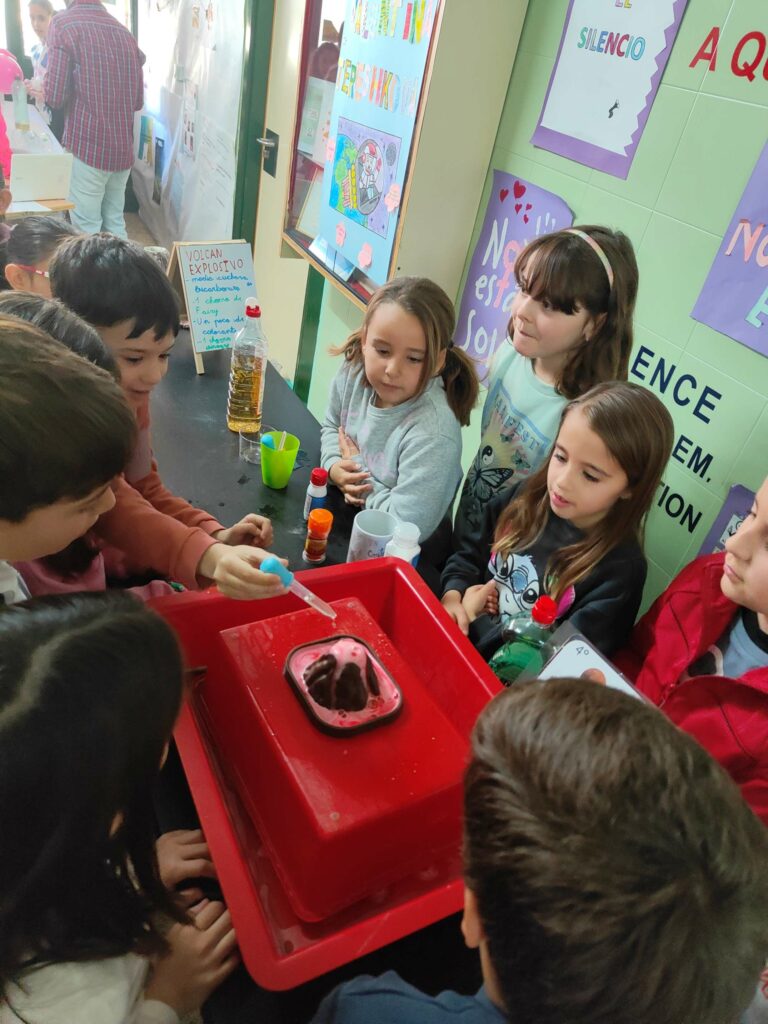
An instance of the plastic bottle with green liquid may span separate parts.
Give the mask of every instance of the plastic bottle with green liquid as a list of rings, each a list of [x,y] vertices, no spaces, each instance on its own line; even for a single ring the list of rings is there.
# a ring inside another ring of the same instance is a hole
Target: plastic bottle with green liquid
[[[528,612],[522,612],[512,618],[504,630],[504,643],[491,658],[489,665],[498,678],[506,684],[513,683],[524,670],[535,674],[539,672],[550,652],[546,648],[554,628],[557,612],[556,602],[549,596],[541,595]]]

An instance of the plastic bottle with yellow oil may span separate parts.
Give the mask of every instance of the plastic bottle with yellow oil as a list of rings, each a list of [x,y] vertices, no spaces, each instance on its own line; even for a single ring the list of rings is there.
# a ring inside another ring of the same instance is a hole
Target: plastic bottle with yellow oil
[[[245,325],[236,337],[232,349],[227,408],[227,427],[234,432],[258,433],[261,429],[264,385],[267,366],[267,341],[261,326],[261,311],[256,298],[247,298]]]

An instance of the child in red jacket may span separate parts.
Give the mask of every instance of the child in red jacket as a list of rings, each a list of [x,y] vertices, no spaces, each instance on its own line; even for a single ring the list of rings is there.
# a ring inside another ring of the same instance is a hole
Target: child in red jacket
[[[768,479],[758,492],[751,512],[735,534],[726,542],[724,553],[699,558],[684,569],[636,626],[627,649],[614,657],[617,666],[634,681],[637,688],[665,712],[672,721],[695,737],[729,772],[754,812],[768,825]]]

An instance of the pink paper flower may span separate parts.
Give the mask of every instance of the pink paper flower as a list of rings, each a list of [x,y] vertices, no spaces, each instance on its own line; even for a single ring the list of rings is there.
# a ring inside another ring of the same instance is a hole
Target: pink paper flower
[[[362,269],[366,269],[371,266],[373,259],[373,253],[371,245],[368,243],[364,243],[358,254],[358,264]]]
[[[329,136],[326,143],[326,162],[331,163],[333,160],[335,152],[335,140]]]
[[[401,196],[401,186],[397,183],[393,183],[390,187],[385,197],[384,201],[387,208],[390,213],[399,207]]]
[[[346,229],[342,223],[338,223],[336,226],[336,243],[337,247],[341,248],[344,244],[346,236]]]

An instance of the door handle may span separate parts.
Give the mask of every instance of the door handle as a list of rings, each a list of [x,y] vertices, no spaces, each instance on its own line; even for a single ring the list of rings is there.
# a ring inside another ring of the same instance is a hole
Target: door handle
[[[262,159],[262,167],[264,172],[274,177],[276,176],[277,160],[279,138],[278,135],[269,129],[266,129],[264,137],[257,137],[256,142],[261,147]]]

